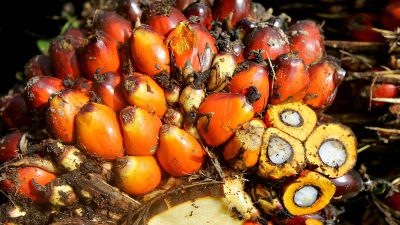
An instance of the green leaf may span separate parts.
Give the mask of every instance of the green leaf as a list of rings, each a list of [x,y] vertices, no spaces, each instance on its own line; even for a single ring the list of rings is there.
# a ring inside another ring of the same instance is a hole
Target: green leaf
[[[37,41],[37,46],[41,52],[42,54],[47,55],[48,53],[48,52],[50,45],[50,40],[40,39],[38,40]]]
[[[23,72],[19,71],[17,71],[15,75],[15,78],[19,81],[24,81],[25,77],[24,79],[24,75]]]
[[[60,34],[62,34],[68,30],[68,29],[72,27],[73,28],[79,28],[81,24],[80,23],[77,19],[76,17],[70,17],[66,23],[62,26]]]

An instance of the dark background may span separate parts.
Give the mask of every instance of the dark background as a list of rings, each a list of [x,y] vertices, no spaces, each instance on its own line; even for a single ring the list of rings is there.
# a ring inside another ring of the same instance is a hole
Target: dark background
[[[0,94],[4,94],[12,85],[16,83],[15,75],[17,71],[23,71],[24,64],[32,57],[40,53],[36,45],[36,40],[40,38],[46,39],[56,36],[59,32],[61,27],[67,21],[63,20],[53,20],[52,16],[60,14],[63,4],[68,1],[59,0],[21,1],[10,0],[12,1],[3,1],[1,5],[0,22],[0,50],[1,54],[0,61],[1,75],[0,88]]]

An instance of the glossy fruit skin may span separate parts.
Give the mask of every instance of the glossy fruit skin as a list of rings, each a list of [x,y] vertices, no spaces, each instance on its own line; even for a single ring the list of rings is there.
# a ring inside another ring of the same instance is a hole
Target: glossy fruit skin
[[[119,12],[120,14],[125,16],[128,20],[132,22],[136,22],[138,19],[140,20],[142,14],[142,10],[140,6],[140,0],[125,0],[127,1],[123,1],[119,6]]]
[[[308,20],[303,20],[297,22],[289,28],[290,45],[290,49],[292,53],[297,53],[299,57],[303,60],[306,65],[319,61],[322,58],[324,51],[323,37],[320,31],[318,26],[312,21]]]
[[[226,93],[215,93],[206,97],[202,104],[200,106],[198,110],[199,115],[196,126],[199,133],[207,145],[212,146],[219,146],[229,139],[239,127],[242,124],[250,120],[254,115],[254,111],[252,105],[249,104],[244,96],[240,94]]]
[[[381,18],[381,23],[383,27],[389,30],[393,30],[397,28],[400,24],[400,2],[396,1],[393,1],[386,5],[383,12],[383,16]]]
[[[212,26],[211,25],[213,19],[212,15],[212,11],[210,5],[207,3],[203,2],[199,2],[197,3],[193,3],[188,6],[185,10],[184,13],[187,18],[189,18],[192,16],[197,16],[199,19],[199,24],[210,30]]]
[[[0,145],[0,163],[2,163],[12,159],[18,157],[20,153],[19,152],[20,143],[23,133],[18,130],[13,131],[13,132],[6,135],[1,138]]]
[[[81,72],[80,72],[78,60],[75,51],[76,48],[80,46],[84,42],[74,45],[73,41],[69,38],[64,36],[60,36],[53,40],[51,43],[49,50],[50,59],[53,67],[54,75],[55,76],[61,79],[67,78],[71,80],[75,80],[79,76]]]
[[[129,104],[145,109],[150,112],[153,112],[160,117],[164,115],[167,109],[166,98],[165,100],[164,90],[149,76],[140,73],[134,72],[131,76],[125,77],[123,85],[123,91],[126,98]]]
[[[70,89],[65,89],[51,96],[49,100],[49,107],[47,110],[46,117],[47,125],[51,134],[57,139],[65,143],[73,143],[76,138],[75,120],[80,108],[84,105],[89,101],[89,97],[82,93],[76,90]]]
[[[310,78],[310,85],[307,91],[307,94],[304,99],[305,103],[314,108],[315,109],[324,109],[330,106],[335,98],[338,86],[340,85],[345,74],[345,71],[341,68],[339,66],[335,59],[326,57],[319,62],[308,67],[308,71]]]
[[[53,73],[52,71],[52,67],[51,62],[49,57],[45,55],[37,55],[33,57],[25,64],[24,71],[24,73],[26,77],[26,79],[29,79],[35,76],[49,76]]]
[[[378,32],[371,29],[375,26],[374,24],[378,23],[380,18],[379,16],[371,13],[356,13],[347,19],[346,22],[348,29],[353,40],[357,41],[374,42],[381,42],[385,41],[384,37]]]
[[[116,112],[118,112],[124,108],[128,104],[122,91],[122,80],[121,76],[117,73],[109,72],[101,74],[95,74],[94,78],[95,80],[94,86],[94,90],[101,100],[103,104],[111,108]]]
[[[96,10],[93,20],[93,27],[106,33],[109,35],[119,43],[124,43],[128,40],[132,33],[132,26],[130,22],[118,14],[112,11]]]
[[[251,1],[249,0],[215,0],[213,4],[212,13],[213,11],[213,19],[225,22],[228,28],[231,29],[235,26],[237,22],[246,17],[248,17],[252,16],[252,12]]]
[[[81,148],[91,154],[108,160],[112,160],[124,156],[122,135],[118,119],[116,114],[110,107],[96,103],[86,103],[80,110],[76,119],[76,142]]]
[[[398,211],[400,211],[400,192],[393,192],[392,195],[389,196],[384,199],[384,203],[392,209]]]
[[[364,187],[363,185],[363,181],[360,175],[356,170],[353,169],[349,171],[349,172],[342,176],[337,178],[331,179],[331,181],[335,184],[336,188],[335,195],[334,193],[334,198],[341,201],[349,199],[355,197],[358,193],[362,191]]]
[[[194,137],[189,134],[185,131],[175,126],[169,125],[164,125],[160,131],[159,148],[157,152],[157,156],[160,163],[163,169],[170,174],[174,176],[184,176],[189,175],[195,172],[200,169],[205,159],[205,152],[203,148]]]
[[[181,11],[172,6],[165,5],[164,6],[162,2],[158,1],[152,3],[149,7],[149,9],[144,11],[142,15],[142,22],[152,27],[156,31],[160,33],[165,36],[173,29],[177,26],[178,23],[182,21],[186,21],[186,18]]]
[[[137,107],[128,106],[121,111],[119,117],[122,130],[125,150],[128,155],[139,156],[147,156],[152,155],[157,151],[159,133],[162,123],[160,119],[156,114],[150,113],[144,109]]]
[[[181,77],[178,78],[186,82],[191,81],[192,77],[190,77],[193,72],[203,72],[209,69],[211,66],[214,55],[218,53],[216,46],[216,42],[213,36],[202,26],[189,22],[181,22],[175,29],[170,32],[165,41],[170,50],[172,56],[171,60],[174,64],[174,68]]]
[[[179,10],[182,11],[184,11],[187,7],[193,3],[195,3],[198,1],[196,0],[176,0],[174,6],[175,7]]]
[[[274,27],[270,26],[266,26],[261,28],[255,29],[249,34],[245,37],[245,41],[244,43],[246,47],[244,53],[246,59],[252,59],[256,57],[252,53],[252,51],[262,50],[263,52],[261,54],[263,60],[267,60],[268,58],[272,60],[276,59],[280,55],[284,54],[289,53],[290,49],[289,42],[287,37],[285,33],[279,28]]]
[[[94,80],[94,75],[99,69],[101,73],[110,72],[115,72],[119,69],[120,65],[120,61],[118,53],[118,44],[112,37],[105,33],[100,31],[98,31],[88,39],[86,45],[82,46],[78,51],[78,57],[80,64],[81,71],[86,78],[90,80]]]
[[[397,97],[399,90],[397,86],[393,84],[387,83],[385,84],[375,84],[372,88],[372,98],[393,98]],[[383,107],[388,103],[383,102],[373,101],[371,102],[371,106],[375,108],[379,108]]]
[[[157,32],[153,30],[150,26],[144,24],[134,30],[131,38],[130,39],[130,48],[132,64],[135,70],[142,73],[152,76],[163,71],[170,73],[170,57],[168,49],[164,43],[164,36]]]
[[[6,97],[4,105],[2,106],[1,117],[2,120],[6,126],[6,127],[10,129],[26,127],[30,125],[32,123],[31,116],[29,110],[29,108],[24,97],[19,94],[15,94],[9,97]]]
[[[287,101],[298,101],[304,98],[307,92],[310,82],[309,75],[303,60],[295,55],[291,54],[286,54],[277,58],[276,63],[277,67],[275,70],[276,75],[276,79],[273,83],[273,89],[272,94],[270,97],[270,104],[278,104]]]
[[[17,169],[17,171],[10,176],[15,176],[16,179],[8,178],[0,183],[0,184],[4,189],[9,191],[16,192],[18,195],[26,197],[30,199],[35,202],[42,203],[46,202],[47,200],[41,196],[34,186],[34,182],[41,185],[45,185],[52,181],[52,180],[56,178],[55,174],[51,173],[39,168],[33,167],[22,167]]]
[[[62,80],[55,77],[45,76],[38,77],[34,77],[29,80],[25,88],[25,92],[27,100],[32,109],[36,110],[40,110],[45,107],[48,103],[49,97],[54,93],[63,89],[64,87]]]
[[[125,157],[118,159],[115,166],[116,168],[117,183],[120,188],[125,192],[129,194],[137,196],[145,194],[153,190],[157,187],[161,180],[161,170],[156,160],[153,156],[125,156]]]
[[[263,111],[267,104],[269,95],[269,76],[267,68],[257,63],[249,62],[248,68],[236,73],[231,80],[229,86],[229,91],[232,93],[238,93],[246,95],[250,86],[256,87],[258,91],[261,95],[260,99],[254,102],[254,111],[257,113]]]

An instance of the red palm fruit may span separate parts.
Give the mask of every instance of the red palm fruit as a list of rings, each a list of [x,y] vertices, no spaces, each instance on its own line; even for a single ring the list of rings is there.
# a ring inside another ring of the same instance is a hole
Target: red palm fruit
[[[51,96],[49,100],[49,107],[46,114],[47,125],[51,134],[56,138],[60,140],[65,143],[73,143],[76,139],[75,135],[76,131],[75,126],[75,120],[80,108],[89,101],[89,97],[83,93],[79,91],[71,89],[65,89]]]
[[[349,172],[342,176],[337,178],[331,179],[331,180],[335,185],[336,186],[336,190],[334,195],[334,199],[337,200],[346,200],[354,197],[364,189],[363,182],[363,181],[360,175],[356,170],[353,169],[349,171]]]
[[[132,33],[132,26],[130,22],[121,16],[116,13],[111,11],[97,10],[96,10],[94,15],[93,22],[93,28],[100,30],[109,35],[113,38],[118,42],[120,43],[124,43],[128,40]]]
[[[253,107],[247,100],[245,96],[241,94],[225,93],[215,93],[206,97],[200,106],[198,110],[199,115],[196,126],[199,133],[208,146],[218,146],[228,140],[240,126],[251,119],[254,115]]]
[[[30,79],[27,83],[25,88],[25,92],[27,97],[27,99],[31,107],[35,110],[39,110],[46,106],[51,95],[52,94],[63,89],[64,89],[63,83],[62,80],[54,77],[46,76],[42,76],[38,77],[34,77]]]
[[[182,79],[188,81],[189,76],[195,72],[203,72],[209,69],[211,66],[214,55],[217,54],[216,41],[209,32],[200,25],[189,22],[181,22],[175,29],[171,31],[165,41],[171,52],[172,57],[171,61],[173,61],[175,68],[179,74],[183,76]]]
[[[305,215],[295,216],[291,218],[285,219],[284,224],[289,225],[323,225],[325,221],[325,219],[322,215],[318,214],[307,214],[309,215]]]
[[[270,26],[266,26],[261,28],[255,29],[247,36],[244,44],[246,46],[244,54],[246,59],[251,59],[255,58],[254,51],[261,51],[261,55],[263,60],[269,59],[273,60],[280,55],[288,53],[290,50],[289,42],[287,37],[283,30],[279,28]]]
[[[113,160],[124,155],[123,148],[123,142],[120,127],[116,113],[110,107],[100,104],[94,103],[88,103],[81,108],[76,119],[76,139],[78,145],[84,150],[93,155],[109,160]]]
[[[243,18],[236,24],[235,29],[236,27],[236,32],[238,32],[238,35],[240,39],[242,39],[255,28],[257,28],[257,23],[254,19],[250,18]]]
[[[242,70],[237,70],[230,82],[229,87],[229,91],[232,93],[239,93],[245,95],[248,93],[250,87],[255,87],[261,96],[258,100],[254,102],[254,111],[257,113],[263,111],[267,104],[269,95],[269,77],[267,68],[262,65],[252,62],[245,62],[241,65],[244,66]]]
[[[129,20],[133,22],[135,22],[139,19],[140,20],[142,14],[142,10],[140,6],[140,0],[125,0],[127,1],[123,1],[119,6],[119,9],[120,13],[126,17]]]
[[[299,57],[303,60],[306,65],[319,61],[322,58],[324,50],[323,37],[318,26],[314,22],[310,20],[301,20],[303,21],[298,21],[293,25],[289,28],[290,40],[290,49],[292,53],[297,53]]]
[[[45,200],[37,190],[35,184],[38,184],[43,186],[49,183],[56,178],[55,174],[51,173],[39,168],[35,167],[21,167],[16,169],[16,171],[10,171],[6,179],[1,182],[0,184],[5,190],[10,191],[17,194],[17,195],[26,197],[30,199],[35,202],[43,203],[47,201]]]
[[[198,1],[196,0],[176,0],[174,4],[174,8],[175,6],[178,10],[183,11],[187,8],[190,4],[195,3]]]
[[[276,63],[277,66],[275,70],[276,76],[275,80],[271,81],[273,86],[273,90],[270,99],[270,104],[277,104],[288,101],[298,101],[302,100],[305,96],[310,83],[310,79],[306,66],[301,58],[294,54],[289,53],[281,56],[277,58]]]
[[[118,112],[124,108],[128,104],[123,94],[122,89],[121,77],[119,74],[111,72],[107,72],[102,74],[95,74],[94,79],[95,81],[94,86],[94,90],[101,100],[103,104],[111,108],[116,112]]]
[[[29,79],[36,76],[50,76],[52,73],[52,67],[51,62],[48,56],[44,55],[36,55],[28,61],[25,65],[24,69],[24,73],[26,77],[26,79]]]
[[[90,97],[90,92],[94,91],[93,90],[93,81],[87,79],[82,77],[79,77],[73,82],[72,89],[77,90],[81,92]]]
[[[184,176],[189,175],[195,172],[200,169],[205,159],[205,152],[203,148],[195,138],[185,131],[175,126],[169,125],[163,125],[160,132],[160,139],[159,148],[157,152],[157,156],[160,163],[163,169],[168,173],[174,176]]]
[[[170,57],[168,49],[164,43],[164,36],[157,32],[153,30],[150,26],[146,25],[142,25],[134,29],[132,36],[130,40],[130,48],[132,64],[135,70],[142,73],[152,76],[163,71],[170,72]]]
[[[81,45],[83,45],[86,38],[87,38],[87,34],[85,30],[80,29],[76,28],[68,28],[62,35],[62,36],[68,38],[71,42],[74,47],[77,48],[81,47]]]
[[[128,106],[120,112],[120,121],[122,129],[125,150],[128,155],[141,156],[146,156],[153,155],[156,151],[158,144],[158,137],[160,129],[162,125],[160,118],[156,115],[147,111],[147,110],[137,107]]]
[[[18,157],[20,153],[20,143],[23,133],[18,130],[13,131],[13,132],[6,135],[1,138],[0,145],[0,163],[2,163],[12,159]]]
[[[31,118],[27,104],[25,98],[23,97],[19,94],[12,94],[14,95],[4,97],[4,104],[1,108],[1,118],[7,128],[11,129],[25,127],[29,126],[32,123]]]
[[[186,21],[186,19],[182,12],[177,9],[171,5],[169,1],[156,1],[151,4],[148,9],[143,12],[142,17],[142,22],[152,27],[156,31],[160,33],[165,36],[173,29],[177,26],[180,21]]]
[[[357,41],[374,42],[381,42],[385,41],[385,38],[378,32],[371,29],[374,27],[374,24],[378,23],[380,18],[379,16],[371,13],[356,13],[348,18],[346,21],[347,29],[348,29],[353,40]]]
[[[319,62],[310,66],[308,69],[308,71],[310,78],[310,85],[307,91],[307,93],[304,99],[305,103],[314,108],[315,109],[324,109],[330,106],[335,98],[337,89],[345,75],[345,71],[339,66],[335,59],[330,57],[326,57]]]
[[[129,104],[145,109],[150,112],[153,112],[160,117],[164,115],[167,109],[166,101],[163,89],[149,76],[140,73],[134,72],[131,76],[125,77],[123,85],[123,91],[127,100]]]
[[[396,28],[400,26],[400,2],[398,1],[392,1],[387,4],[383,12],[383,14],[381,17],[381,23],[383,27],[389,30],[395,30]]]
[[[100,69],[102,73],[107,72],[115,72],[119,69],[120,65],[120,61],[118,53],[118,43],[110,36],[100,31],[98,31],[90,37],[87,41],[87,43],[78,50],[78,58],[80,62],[81,71],[86,78],[93,80],[94,78],[94,74]]]
[[[77,57],[75,51],[75,47],[70,39],[64,36],[60,36],[52,41],[49,50],[49,54],[51,62],[53,67],[54,75],[55,76],[61,79],[67,78],[71,80],[75,80],[80,75],[80,71],[78,62]]]
[[[200,24],[208,29],[211,29],[211,24],[213,19],[212,16],[212,12],[211,8],[209,4],[205,2],[196,2],[198,3],[193,3],[188,6],[185,10],[184,13],[187,18],[189,18],[192,16],[197,16],[199,20],[199,24]]]
[[[385,84],[377,84],[373,85],[372,90],[372,98],[393,98],[397,97],[398,93],[398,88],[396,85],[388,83],[383,83]],[[374,101],[372,99],[371,106],[375,108],[379,108],[383,107],[388,103],[376,101]],[[370,90],[369,87],[368,90]]]
[[[213,18],[220,21],[224,22],[228,28],[228,29],[232,29],[236,24],[236,23],[242,19],[247,17],[251,17],[253,14],[251,4],[251,0],[215,0],[213,4],[212,12],[213,14]]]

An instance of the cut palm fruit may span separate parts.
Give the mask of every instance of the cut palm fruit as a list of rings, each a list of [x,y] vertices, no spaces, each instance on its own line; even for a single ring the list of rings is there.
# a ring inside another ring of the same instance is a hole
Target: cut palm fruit
[[[302,141],[306,140],[308,136],[313,130],[317,122],[317,117],[315,113],[311,108],[304,104],[299,102],[291,102],[283,104],[274,105],[267,110],[265,117],[265,122],[271,126],[283,131],[296,138]]]
[[[283,202],[284,206],[291,214],[296,216],[301,215],[311,214],[317,212],[322,209],[327,205],[328,205],[334,194],[336,189],[334,184],[329,179],[318,173],[306,171],[304,176],[299,177],[288,185],[283,192]]]
[[[357,141],[353,132],[347,127],[341,124],[329,123],[318,126],[310,135],[305,143],[306,153],[306,158],[309,163],[318,167],[314,170],[332,178],[336,178],[342,176],[351,170],[355,165],[357,158]]]
[[[163,225],[200,225],[204,224],[211,225],[229,224],[236,225],[240,225],[244,224],[245,220],[237,218],[234,213],[230,209],[229,202],[226,198],[224,192],[226,184],[219,182],[211,182],[207,183],[196,183],[187,185],[184,187],[176,189],[170,193],[164,195],[151,200],[143,205],[140,209],[135,212],[134,219],[132,224]]]
[[[239,170],[245,170],[254,166],[255,166],[258,161],[261,146],[262,142],[262,137],[265,131],[265,124],[261,120],[257,119],[252,119],[252,120],[243,125],[235,134],[231,140],[226,144],[223,153],[224,159],[228,161],[234,169]]]
[[[259,165],[259,175],[265,178],[270,179],[281,179],[281,178],[293,176],[298,174],[300,170],[304,168],[306,163],[305,160],[305,151],[303,145],[300,141],[285,133],[275,128],[268,128],[264,134],[262,143],[261,150]]]

